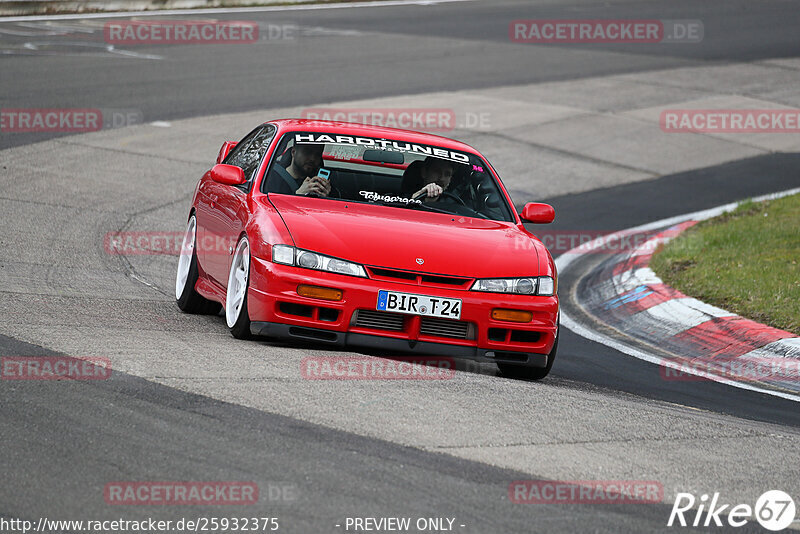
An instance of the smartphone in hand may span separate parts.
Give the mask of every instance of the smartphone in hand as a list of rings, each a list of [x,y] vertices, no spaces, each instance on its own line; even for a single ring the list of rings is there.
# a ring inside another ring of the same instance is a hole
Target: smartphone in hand
[[[322,168],[320,168],[317,174],[319,176],[324,179],[329,180],[330,172],[330,170]]]

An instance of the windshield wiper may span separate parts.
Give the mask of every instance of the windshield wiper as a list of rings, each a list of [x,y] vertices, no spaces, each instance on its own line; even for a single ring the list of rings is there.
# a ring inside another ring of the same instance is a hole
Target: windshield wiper
[[[423,204],[409,204],[409,207],[420,208],[433,212],[436,212],[451,215],[458,215],[457,213],[439,208],[431,206],[432,205],[421,203]]]
[[[367,203],[374,204],[378,204],[384,206],[408,208],[416,209],[421,208],[428,211],[451,215],[458,215],[458,213],[434,207],[430,205],[422,203],[410,202],[389,201],[380,199],[370,200]]]

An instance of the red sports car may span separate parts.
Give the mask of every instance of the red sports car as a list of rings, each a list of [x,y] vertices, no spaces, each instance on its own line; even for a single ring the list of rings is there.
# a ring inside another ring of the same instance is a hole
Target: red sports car
[[[476,150],[466,144],[437,136],[389,128],[337,122],[286,119],[266,122],[238,142],[224,142],[214,167],[204,174],[195,189],[177,271],[176,296],[179,309],[192,313],[216,313],[223,304],[228,327],[237,339],[255,335],[311,341],[339,346],[356,346],[495,362],[504,375],[540,379],[550,372],[556,353],[560,328],[555,262],[542,242],[524,228],[522,222],[549,223],[555,218],[552,206],[529,202],[519,215],[494,169]]]

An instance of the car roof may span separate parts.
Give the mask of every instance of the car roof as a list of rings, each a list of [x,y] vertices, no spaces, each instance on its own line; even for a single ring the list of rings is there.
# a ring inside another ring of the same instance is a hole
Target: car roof
[[[432,145],[453,150],[479,153],[472,147],[464,143],[448,138],[436,135],[417,132],[402,129],[379,126],[374,126],[357,123],[311,119],[279,119],[267,121],[285,131],[299,131],[320,132],[347,135],[360,135],[379,138],[388,137],[394,139],[421,144]]]

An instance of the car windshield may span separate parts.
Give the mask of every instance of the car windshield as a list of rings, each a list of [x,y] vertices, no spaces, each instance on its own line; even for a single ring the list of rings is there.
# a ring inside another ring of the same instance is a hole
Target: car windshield
[[[339,201],[374,203],[406,209],[428,211],[505,221],[514,221],[504,196],[485,162],[473,153],[391,139],[316,132],[291,132],[284,135],[280,141],[266,178],[263,182],[262,191],[269,193],[296,194],[306,176],[328,176],[331,188],[329,199]],[[430,197],[424,192],[419,192],[429,183],[437,183],[444,191],[437,197]]]

